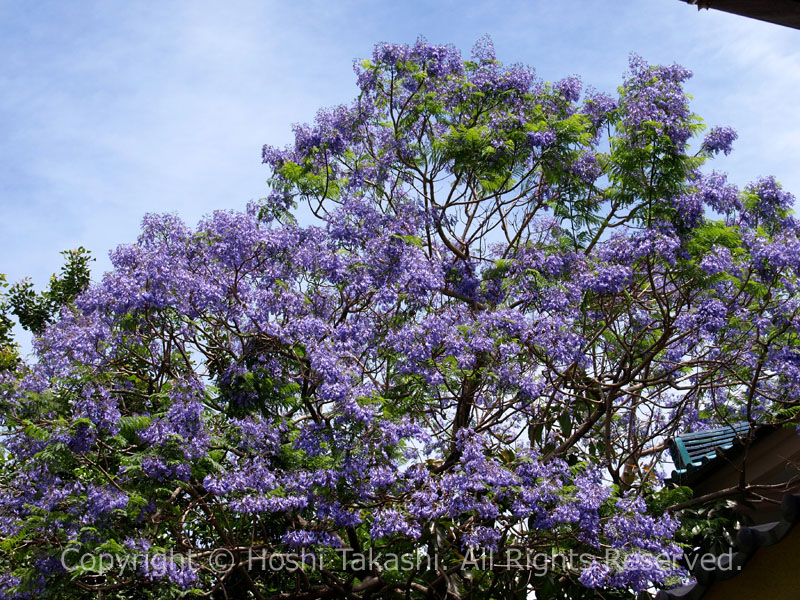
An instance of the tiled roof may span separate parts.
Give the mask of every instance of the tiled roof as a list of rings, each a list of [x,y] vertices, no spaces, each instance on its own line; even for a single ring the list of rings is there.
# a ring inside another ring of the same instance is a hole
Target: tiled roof
[[[697,583],[657,593],[656,600],[700,600],[714,583],[734,577],[747,562],[760,548],[773,545],[781,541],[800,520],[800,495],[785,494],[781,506],[781,521],[750,527],[741,528],[737,533],[736,544],[736,551],[731,554],[722,555],[711,568],[703,568],[699,563],[693,574]]]
[[[800,29],[800,1],[796,0],[681,0],[684,2],[695,5],[699,8],[709,8],[765,21],[794,28]]]
[[[733,447],[736,440],[749,434],[750,427],[748,423],[738,423],[731,425],[694,433],[686,434],[672,438],[669,445],[669,450],[676,468],[673,479],[683,476],[703,466],[716,458],[722,453]]]

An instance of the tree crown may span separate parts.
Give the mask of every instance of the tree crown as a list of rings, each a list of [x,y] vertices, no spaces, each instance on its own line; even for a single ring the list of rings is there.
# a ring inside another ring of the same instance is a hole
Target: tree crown
[[[769,177],[738,191],[721,173],[700,170],[707,159],[730,150],[736,135],[729,127],[715,127],[689,151],[704,125],[690,110],[682,86],[691,73],[680,66],[651,66],[635,55],[617,95],[583,91],[576,76],[545,84],[526,66],[500,64],[488,39],[481,39],[467,61],[452,46],[380,44],[356,69],[359,93],[353,104],[320,111],[312,124],[295,126],[295,143],[287,148],[263,147],[263,159],[270,169],[270,195],[244,212],[218,211],[191,229],[174,216],[146,216],[139,241],[112,252],[113,270],[71,302],[35,341],[39,361],[2,375],[3,433],[7,455],[0,484],[0,527],[8,553],[5,595],[39,592],[86,597],[100,589],[138,597],[201,592],[268,598],[334,597],[346,589],[354,597],[522,597],[533,588],[539,598],[588,597],[598,587],[620,596],[681,580],[679,513],[671,509],[688,500],[686,489],[664,489],[663,441],[677,432],[735,422],[795,424],[798,398],[798,222],[790,215],[794,198]],[[515,569],[459,568],[467,552],[579,552],[585,560],[541,573]],[[306,551],[336,567],[303,575],[247,567],[244,550],[274,553]],[[434,568],[412,570],[332,560],[342,550],[436,556]],[[107,552],[145,558],[134,570],[63,563],[64,548],[77,554]],[[222,547],[235,559],[222,574],[206,559]],[[298,224],[299,203],[307,203],[309,225]]]

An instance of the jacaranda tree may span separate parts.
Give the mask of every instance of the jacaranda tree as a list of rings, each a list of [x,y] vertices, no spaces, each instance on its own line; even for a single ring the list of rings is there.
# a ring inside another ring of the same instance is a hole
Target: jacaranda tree
[[[702,165],[715,154],[728,154],[736,134],[724,126],[708,130],[690,111],[682,86],[691,73],[680,66],[651,66],[634,56],[617,95],[583,91],[576,76],[545,84],[526,66],[501,64],[485,38],[466,61],[452,46],[380,44],[356,69],[359,93],[353,104],[320,111],[312,124],[294,127],[295,141],[289,148],[263,147],[263,160],[270,170],[270,195],[243,212],[217,211],[192,230],[174,216],[146,216],[139,241],[112,252],[113,269],[65,307],[35,340],[36,358],[2,374],[3,463],[0,472],[1,598],[168,598],[182,595],[257,599],[374,598],[528,598],[619,598],[681,581],[681,514],[707,500],[663,484],[670,471],[663,443],[673,434],[734,422],[794,424],[800,395],[799,295],[800,225],[790,214],[794,198],[768,177],[740,190]],[[569,554],[582,558],[531,569],[525,558]],[[737,495],[759,493],[744,478]]]

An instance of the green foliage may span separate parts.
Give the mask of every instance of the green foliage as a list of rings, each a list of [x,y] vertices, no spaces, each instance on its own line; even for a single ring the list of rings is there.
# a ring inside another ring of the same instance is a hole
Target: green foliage
[[[9,308],[7,304],[6,289],[8,286],[6,279],[6,275],[0,273],[0,371],[11,369],[17,364],[18,356],[16,343],[14,342],[12,329],[14,324],[8,315]]]
[[[688,249],[691,255],[696,258],[701,258],[706,254],[715,246],[723,246],[735,252],[741,248],[741,235],[738,227],[734,226],[726,226],[724,222],[720,221],[715,221],[707,220],[694,230],[691,238],[688,242]]]
[[[735,545],[736,533],[740,527],[752,525],[752,521],[748,517],[745,509],[753,507],[742,499],[728,498],[681,511],[681,526],[676,535],[676,541],[688,549],[696,549],[701,553],[708,553],[719,555],[727,552]]]
[[[90,280],[90,270],[89,265],[92,260],[90,252],[82,247],[72,250],[67,250],[60,253],[66,258],[60,274],[51,276],[48,289],[38,294],[34,289],[34,284],[29,280],[24,280],[14,285],[9,289],[7,302],[11,313],[16,317],[23,328],[36,334],[40,333],[48,323],[52,321],[61,307],[72,303],[79,294],[88,287]]]

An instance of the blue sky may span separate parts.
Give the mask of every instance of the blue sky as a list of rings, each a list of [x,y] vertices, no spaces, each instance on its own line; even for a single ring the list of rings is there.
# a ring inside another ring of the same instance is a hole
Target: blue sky
[[[60,250],[83,245],[95,254],[94,279],[109,267],[107,252],[118,244],[134,241],[145,212],[176,212],[191,224],[213,209],[243,208],[248,200],[266,196],[266,168],[260,164],[261,145],[289,143],[291,123],[311,120],[319,107],[350,101],[356,93],[352,60],[369,56],[376,41],[412,42],[421,34],[436,43],[454,43],[467,55],[476,38],[490,33],[501,61],[530,63],[546,81],[578,73],[586,85],[613,92],[619,84],[631,51],[654,63],[679,62],[695,72],[688,89],[694,97],[693,109],[711,125],[732,125],[740,134],[733,154],[713,164],[740,184],[771,173],[790,191],[800,195],[800,32],[714,11],[700,11],[677,0],[571,0],[391,2],[200,2],[16,2],[0,1],[0,269],[13,281],[30,275],[39,286],[61,266]]]

